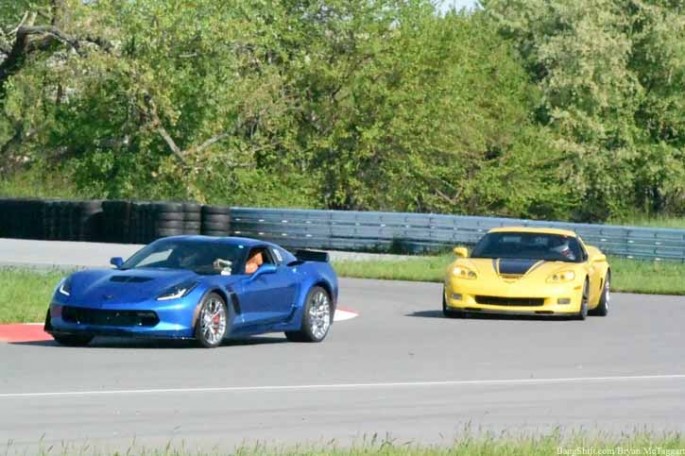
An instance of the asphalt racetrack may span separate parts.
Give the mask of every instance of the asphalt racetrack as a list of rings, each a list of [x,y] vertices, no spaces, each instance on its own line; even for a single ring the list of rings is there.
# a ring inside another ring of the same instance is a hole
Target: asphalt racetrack
[[[66,348],[49,341],[0,345],[0,445],[18,453],[67,444],[75,448],[125,449],[131,446],[162,447],[168,444],[194,449],[229,448],[258,441],[276,444],[358,442],[376,435],[406,442],[447,444],[467,428],[473,432],[544,433],[559,427],[565,432],[581,429],[602,433],[619,433],[637,430],[685,432],[685,332],[685,298],[614,294],[608,318],[591,317],[586,321],[490,318],[444,319],[439,311],[441,284],[341,279],[340,305],[360,313],[356,319],[337,322],[323,344],[291,344],[280,334],[229,342],[214,350],[194,348],[191,344],[98,339],[88,348]]]

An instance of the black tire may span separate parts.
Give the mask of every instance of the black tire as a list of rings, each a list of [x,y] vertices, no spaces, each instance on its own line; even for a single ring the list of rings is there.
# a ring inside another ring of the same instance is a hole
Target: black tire
[[[581,304],[580,309],[576,317],[577,320],[585,320],[588,314],[588,309],[589,287],[589,283],[587,277],[585,280],[581,297]]]
[[[91,214],[102,211],[102,200],[88,200],[86,201],[82,201],[78,203],[81,212],[85,214]]]
[[[184,224],[183,228],[186,233],[190,233],[199,234],[201,231],[201,224],[198,222],[189,222],[185,221]]]
[[[597,307],[589,311],[589,315],[596,316],[607,316],[609,311],[610,292],[611,276],[611,272],[609,269],[606,274],[599,303]]]
[[[203,206],[201,211],[203,216],[212,215],[221,215],[230,216],[230,207],[220,206]]]
[[[329,294],[323,287],[315,286],[307,294],[303,311],[301,329],[298,331],[286,331],[285,334],[288,340],[294,342],[301,342],[318,343],[324,340],[330,330],[330,327],[333,322],[333,314],[332,301]],[[321,321],[316,321],[316,316],[311,314],[314,306],[320,307],[324,315],[321,315]],[[325,309],[327,306],[327,316]],[[324,319],[328,319],[327,323]]]
[[[230,227],[228,223],[205,222],[204,221],[201,225],[202,230],[205,231],[228,231]]]
[[[184,221],[189,222],[195,222],[200,223],[202,220],[201,214],[193,212],[189,213],[188,212],[184,214]]]
[[[202,209],[202,205],[197,203],[183,203],[183,211],[186,213],[200,213]]]
[[[444,290],[443,289],[442,300],[442,309],[443,315],[447,318],[463,318],[466,314],[462,311],[456,311],[448,308],[446,303],[445,294]]]
[[[183,229],[184,225],[185,222],[183,220],[179,220],[173,221],[168,220],[164,221],[157,221],[154,226],[158,229]]]
[[[51,334],[54,340],[61,345],[73,347],[82,347],[87,345],[91,342],[94,337],[90,335],[72,334]]]
[[[195,338],[199,345],[206,348],[214,348],[220,346],[224,339],[230,332],[230,327],[232,320],[232,309],[225,302],[219,294],[213,292],[208,294],[202,299],[195,327]],[[215,315],[219,317],[219,321],[215,321],[214,316],[211,320],[205,320],[205,312],[209,316]],[[220,321],[223,317],[223,323]]]
[[[154,207],[155,212],[158,214],[165,212],[183,213],[184,210],[183,203],[161,202],[151,203]]]
[[[52,330],[51,319],[50,309],[48,308],[45,319],[44,326],[44,331],[50,331]]]
[[[222,214],[202,214],[201,218],[202,218],[203,221],[209,222],[213,222],[230,223],[231,219],[232,218],[228,215]]]
[[[185,214],[181,212],[164,212],[156,215],[155,220],[159,222],[176,221],[185,221]]]
[[[159,230],[155,230],[155,234],[154,239],[165,237],[177,236],[182,235],[184,234],[182,229],[157,229]]]
[[[230,236],[230,232],[225,230],[214,230],[204,231],[203,229],[202,234],[206,236],[221,237],[226,237]]]

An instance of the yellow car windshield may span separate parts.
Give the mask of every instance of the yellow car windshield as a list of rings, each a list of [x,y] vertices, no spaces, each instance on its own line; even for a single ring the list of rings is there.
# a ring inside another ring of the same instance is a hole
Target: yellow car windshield
[[[584,257],[583,250],[576,237],[555,234],[518,232],[493,232],[485,235],[474,248],[471,255],[472,258],[509,258],[572,262],[582,262]]]

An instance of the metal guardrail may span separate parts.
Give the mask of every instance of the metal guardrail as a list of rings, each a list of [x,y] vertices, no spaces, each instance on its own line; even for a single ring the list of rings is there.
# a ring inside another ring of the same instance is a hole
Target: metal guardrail
[[[455,245],[472,245],[490,228],[510,225],[556,227],[577,231],[587,243],[597,246],[609,254],[640,259],[685,261],[685,230],[535,221],[519,219],[427,214],[323,210],[305,210],[204,206],[194,203],[114,201],[73,201],[0,198],[0,237],[12,238],[130,243],[146,243],[163,236],[186,234],[200,234],[217,236],[234,235],[267,239],[293,249],[302,248],[375,252],[410,253],[445,250]]]
[[[685,261],[685,230],[651,228],[623,226],[534,221],[521,219],[424,214],[350,211],[273,209],[232,207],[230,232],[234,235],[266,239],[291,248],[312,248],[336,250],[356,250],[403,253],[417,253],[444,249],[456,245],[473,245],[489,229],[502,226],[530,226],[562,228],[575,231],[589,244],[599,247],[604,253],[638,259]]]

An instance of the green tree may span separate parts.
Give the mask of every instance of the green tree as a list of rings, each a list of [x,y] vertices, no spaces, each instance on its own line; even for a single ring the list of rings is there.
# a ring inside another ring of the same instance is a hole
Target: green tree
[[[557,135],[557,146],[566,156],[561,168],[581,197],[575,216],[586,220],[601,220],[609,216],[619,216],[638,210],[659,212],[682,210],[683,188],[683,155],[681,151],[682,101],[683,12],[679,2],[651,1],[586,0],[573,2],[557,0],[507,1],[485,0],[485,9],[502,35],[514,42],[526,64],[530,76],[543,93],[542,102],[536,110],[537,122],[551,128]]]

